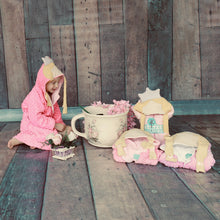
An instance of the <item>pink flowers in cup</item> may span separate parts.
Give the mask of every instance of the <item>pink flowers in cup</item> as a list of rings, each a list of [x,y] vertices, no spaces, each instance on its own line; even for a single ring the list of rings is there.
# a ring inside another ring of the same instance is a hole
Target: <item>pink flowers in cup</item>
[[[132,105],[128,102],[130,101],[122,100],[118,101],[114,99],[113,101],[113,105],[111,104],[107,104],[103,103],[100,101],[96,101],[91,104],[94,106],[99,106],[103,108],[108,108],[108,110],[107,114],[112,115],[124,113],[128,111],[127,130],[134,128],[136,124],[135,119],[136,118],[132,109]]]

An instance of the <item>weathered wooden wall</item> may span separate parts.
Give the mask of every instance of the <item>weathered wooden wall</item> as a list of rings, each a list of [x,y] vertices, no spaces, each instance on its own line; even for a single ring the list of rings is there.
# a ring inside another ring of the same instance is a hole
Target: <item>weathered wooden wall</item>
[[[48,55],[52,57],[56,65],[65,73],[68,83],[68,106],[87,105],[94,101],[112,102],[113,99],[126,99],[133,103],[137,102],[139,93],[144,92],[147,86],[153,89],[161,88],[161,95],[170,100],[213,99],[220,99],[220,7],[220,1],[215,0],[105,0],[0,0],[0,108],[20,108],[21,102],[33,86],[35,82],[37,72],[42,63],[41,57]]]

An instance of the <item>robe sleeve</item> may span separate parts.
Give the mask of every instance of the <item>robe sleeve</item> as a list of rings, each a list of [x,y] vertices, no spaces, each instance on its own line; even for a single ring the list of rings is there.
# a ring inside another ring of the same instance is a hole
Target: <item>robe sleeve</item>
[[[39,127],[48,129],[53,130],[55,126],[55,119],[51,116],[47,116],[44,114],[45,108],[44,103],[39,99],[41,98],[36,98],[36,96],[34,97],[30,97],[28,101],[28,105],[25,105],[22,107],[23,111],[27,111],[27,112],[29,119],[33,125]]]

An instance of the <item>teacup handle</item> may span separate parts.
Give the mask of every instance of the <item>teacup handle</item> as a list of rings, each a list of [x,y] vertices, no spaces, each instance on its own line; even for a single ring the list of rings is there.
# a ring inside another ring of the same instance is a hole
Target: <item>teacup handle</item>
[[[76,129],[75,124],[78,119],[83,118],[85,117],[83,113],[82,113],[80,114],[79,114],[73,117],[71,121],[71,125],[73,132],[79,136],[83,137],[87,139],[86,134],[87,133],[84,133],[80,132]]]

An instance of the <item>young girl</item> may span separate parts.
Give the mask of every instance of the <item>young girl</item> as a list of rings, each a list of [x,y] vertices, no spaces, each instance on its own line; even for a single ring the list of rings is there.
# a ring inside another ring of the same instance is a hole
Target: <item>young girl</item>
[[[57,101],[60,97],[59,94],[61,87],[64,81],[64,106],[63,113],[66,113],[67,109],[66,102],[66,84],[64,75],[55,65],[52,59],[46,56],[46,57],[42,59],[44,63],[42,65],[38,73],[35,86],[33,88],[23,101],[22,106],[23,115],[20,127],[20,133],[19,133],[11,139],[10,139],[8,143],[8,147],[12,149],[16,145],[24,144],[29,145],[31,149],[38,148],[45,150],[51,150],[50,145],[43,144],[46,140],[47,135],[54,133],[54,134],[59,133],[63,134],[67,132],[68,135],[71,131],[71,127],[64,124],[59,107]]]

